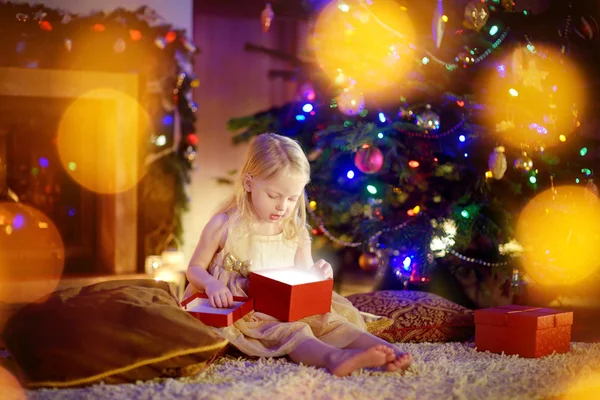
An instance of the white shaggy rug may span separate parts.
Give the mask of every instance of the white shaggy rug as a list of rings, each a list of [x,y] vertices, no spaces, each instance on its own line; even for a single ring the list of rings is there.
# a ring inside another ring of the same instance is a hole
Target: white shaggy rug
[[[590,382],[594,377],[600,377],[600,344],[584,343],[573,343],[570,354],[554,355],[539,359],[529,359],[479,352],[475,351],[472,344],[448,343],[444,344],[398,344],[401,348],[413,354],[415,362],[405,374],[366,370],[356,372],[350,377],[336,378],[324,370],[294,364],[283,359],[262,359],[251,361],[244,359],[222,358],[198,375],[190,378],[174,379],[123,385],[98,385],[80,389],[40,390],[27,392],[27,398],[36,400],[55,399],[115,399],[119,400],[156,399],[216,399],[221,400],[286,399],[472,399],[541,399],[560,397],[573,391],[573,387],[583,380]],[[582,399],[578,395],[565,398]],[[595,385],[600,388],[600,380],[596,380]]]

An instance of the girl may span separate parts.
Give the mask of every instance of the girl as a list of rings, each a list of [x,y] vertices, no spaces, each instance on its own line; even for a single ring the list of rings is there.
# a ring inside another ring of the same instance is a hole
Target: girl
[[[207,224],[202,233],[187,270],[187,277],[190,283],[185,292],[184,299],[198,291],[205,291],[213,307],[228,307],[233,301],[232,296],[247,296],[249,270],[278,268],[291,266],[319,271],[326,278],[333,278],[332,266],[322,259],[314,263],[311,254],[311,241],[306,225],[305,190],[310,174],[309,162],[298,143],[287,137],[270,133],[257,136],[251,145],[247,159],[234,186],[234,195]],[[404,369],[410,365],[412,358],[387,342],[366,332],[363,318],[350,302],[334,292],[330,313],[308,317],[295,322],[283,322],[262,313],[252,312],[229,327],[218,329],[218,333],[243,352],[252,356],[272,357],[287,355],[295,362],[325,368],[337,376],[345,376],[360,368],[385,366],[388,371]]]

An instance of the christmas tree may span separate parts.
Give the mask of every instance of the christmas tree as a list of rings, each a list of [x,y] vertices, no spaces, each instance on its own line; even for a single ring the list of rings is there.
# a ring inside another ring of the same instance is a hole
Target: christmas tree
[[[461,283],[476,306],[512,301],[510,286],[517,288],[524,275],[519,268],[523,247],[516,239],[517,216],[532,198],[546,189],[565,184],[579,185],[597,193],[592,177],[600,155],[598,139],[587,134],[594,127],[585,116],[593,113],[594,94],[580,89],[590,85],[597,57],[598,26],[593,11],[585,8],[585,2],[560,2],[539,15],[516,10],[514,2],[501,0],[471,1],[463,8],[442,4],[404,5],[396,1],[350,1],[306,2],[315,15],[311,39],[312,56],[300,59],[249,44],[248,49],[294,61],[300,94],[294,102],[250,116],[232,119],[228,127],[235,132],[234,143],[242,142],[268,130],[291,136],[302,144],[312,164],[312,177],[308,193],[313,234],[338,248],[361,248],[359,263],[364,270],[378,270],[379,289],[428,284],[436,270]]]

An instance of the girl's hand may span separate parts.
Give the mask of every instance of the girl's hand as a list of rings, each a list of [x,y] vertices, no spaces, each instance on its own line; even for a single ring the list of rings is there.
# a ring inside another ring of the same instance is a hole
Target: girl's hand
[[[320,259],[311,267],[321,272],[326,279],[333,279],[333,270],[331,264],[326,261],[322,259]]]
[[[233,305],[233,296],[231,292],[227,286],[220,281],[215,280],[205,286],[205,291],[209,299],[211,306],[215,308],[227,308]]]

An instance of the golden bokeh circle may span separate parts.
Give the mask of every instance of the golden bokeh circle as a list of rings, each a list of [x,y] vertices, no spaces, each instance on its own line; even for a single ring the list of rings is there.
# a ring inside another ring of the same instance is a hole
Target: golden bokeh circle
[[[123,192],[134,187],[146,172],[143,155],[148,139],[150,120],[147,113],[133,97],[112,89],[95,89],[76,99],[64,113],[59,126],[57,138],[57,146],[61,162],[67,172],[76,182],[92,191],[106,194]]]
[[[413,62],[413,52],[410,48],[414,38],[414,31],[406,9],[393,0],[381,0],[371,4],[358,0],[353,0],[340,3],[332,1],[319,13],[312,37],[312,45],[318,64],[331,80],[343,88],[358,86],[362,91],[371,92],[384,90],[399,82]]]
[[[21,385],[15,376],[14,376],[6,369],[0,366],[0,397],[4,400],[26,400],[26,396],[24,391]]]
[[[64,245],[60,234],[52,220],[39,210],[21,203],[0,202],[0,302],[11,303],[26,303],[43,300],[49,294],[55,290],[63,272],[65,257]]]
[[[489,73],[483,75],[480,85],[485,95],[484,102],[490,105],[486,111],[485,117],[489,125],[503,143],[515,146],[528,145],[547,147],[558,145],[568,139],[578,127],[586,101],[584,77],[570,58],[553,47],[529,44],[517,47],[496,63],[495,68],[491,68]]]
[[[544,285],[570,285],[581,282],[594,273],[600,265],[598,250],[600,246],[600,201],[584,187],[576,186],[561,186],[554,189],[549,189],[539,194],[531,200],[519,215],[516,232],[517,239],[524,248],[523,265],[527,273],[534,281]]]

